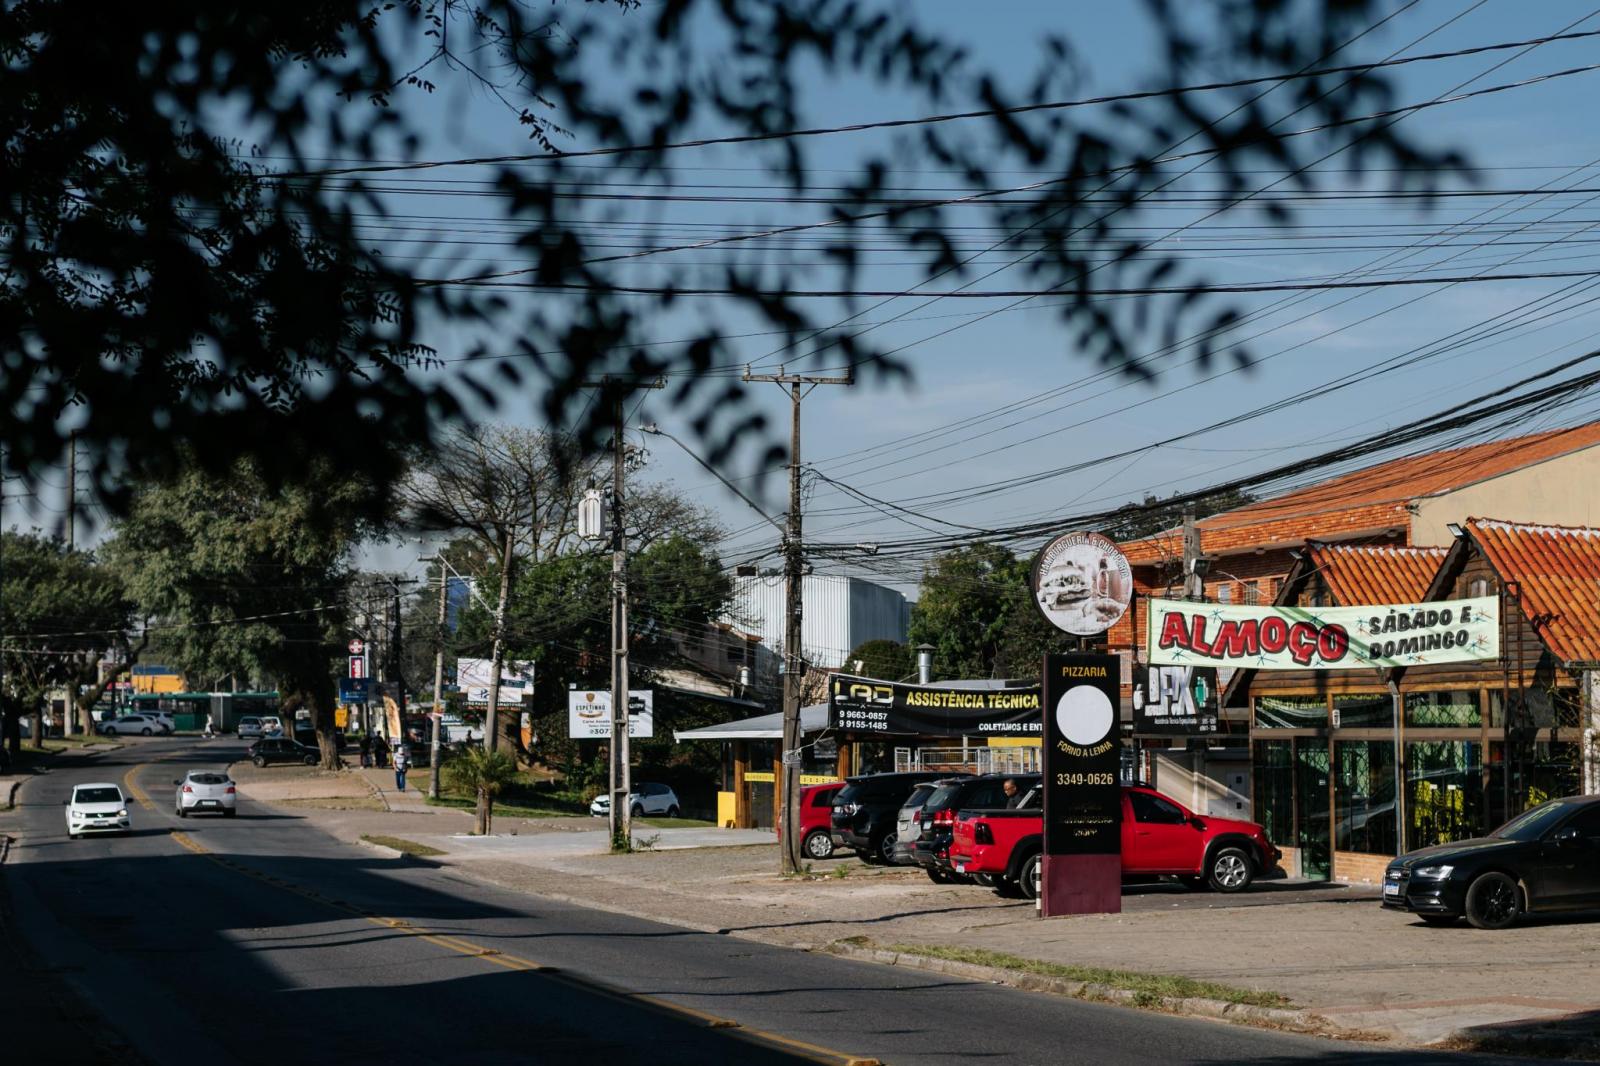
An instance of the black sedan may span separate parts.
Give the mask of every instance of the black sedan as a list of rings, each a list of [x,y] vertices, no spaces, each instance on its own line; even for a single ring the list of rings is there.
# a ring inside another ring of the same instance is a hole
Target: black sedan
[[[1600,908],[1600,796],[1589,795],[1554,800],[1528,810],[1485,837],[1425,848],[1402,856],[1388,866],[1383,887],[1384,906],[1411,911],[1430,924],[1448,925],[1463,916],[1479,929],[1503,929],[1524,914]]]
[[[247,755],[256,766],[261,767],[275,763],[298,763],[309,766],[317,765],[321,760],[320,749],[281,737],[266,737],[249,746],[246,750]]]

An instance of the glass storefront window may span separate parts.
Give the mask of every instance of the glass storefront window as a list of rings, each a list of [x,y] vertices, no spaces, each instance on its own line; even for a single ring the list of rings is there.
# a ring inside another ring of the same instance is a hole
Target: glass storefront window
[[[1264,827],[1270,841],[1286,845],[1293,843],[1293,774],[1294,770],[1292,744],[1289,739],[1254,742],[1254,791],[1253,818]]]
[[[1334,745],[1335,805],[1334,816],[1335,850],[1392,855],[1396,853],[1395,784],[1394,745],[1388,741],[1340,741]]]
[[[1493,827],[1484,824],[1482,773],[1482,744],[1468,741],[1421,741],[1406,743],[1406,812],[1408,850],[1480,836]]]
[[[1254,715],[1256,728],[1322,728],[1328,725],[1327,700],[1322,697],[1280,697],[1256,696],[1254,702]]]
[[[1456,691],[1406,693],[1404,699],[1406,725],[1418,727],[1476,727],[1481,725],[1482,717],[1477,692],[1462,690]]]
[[[1488,789],[1489,828],[1494,828],[1522,811],[1551,799],[1578,794],[1582,791],[1581,780],[1580,745],[1576,743],[1539,741],[1534,743],[1513,745],[1508,766],[1506,746],[1503,742],[1490,743],[1490,769]]]
[[[1333,696],[1333,703],[1339,728],[1389,728],[1393,726],[1393,699],[1388,693]]]

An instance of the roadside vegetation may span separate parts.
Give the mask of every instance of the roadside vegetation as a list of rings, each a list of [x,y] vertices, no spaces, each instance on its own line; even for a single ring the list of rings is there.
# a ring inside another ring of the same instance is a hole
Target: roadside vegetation
[[[423,858],[444,854],[443,850],[402,838],[385,835],[369,835],[363,834],[360,839],[365,842],[399,851],[405,856]]]
[[[1129,992],[1152,1001],[1190,998],[1210,999],[1235,1004],[1272,1008],[1292,1008],[1292,1002],[1280,993],[1244,988],[1177,975],[1159,974],[1046,962],[986,949],[917,944],[893,944],[880,946],[887,951],[972,964],[1102,986]],[[877,947],[865,938],[852,938],[841,942],[856,946]]]

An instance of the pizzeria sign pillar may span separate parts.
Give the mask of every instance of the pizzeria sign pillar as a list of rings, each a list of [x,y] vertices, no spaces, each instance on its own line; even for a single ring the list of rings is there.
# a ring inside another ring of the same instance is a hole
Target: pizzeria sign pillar
[[[1043,656],[1041,691],[1044,835],[1039,904],[1042,917],[1121,912],[1120,665],[1117,655],[1081,653]],[[1031,574],[1034,603],[1053,626],[1081,641],[1104,632],[1124,615],[1132,595],[1131,567],[1116,545],[1099,534],[1074,532],[1047,543],[1036,558]]]

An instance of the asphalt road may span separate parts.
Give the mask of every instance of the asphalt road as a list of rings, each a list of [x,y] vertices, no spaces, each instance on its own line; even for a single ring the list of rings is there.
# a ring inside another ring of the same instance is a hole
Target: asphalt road
[[[356,1066],[426,1063],[743,1064],[879,1060],[885,1064],[1002,1063],[1332,1063],[1354,1055],[1372,1063],[1478,1063],[1510,1060],[1385,1050],[1111,1007],[749,943],[489,888],[436,866],[387,858],[324,835],[299,818],[244,801],[235,820],[174,816],[172,780],[185,768],[219,765],[238,745],[180,740],[143,742],[32,781],[23,792],[19,841],[0,873],[21,938],[149,1062]],[[74,783],[94,780],[132,783],[150,806],[135,807],[133,835],[68,841],[62,805]],[[75,1049],[62,1047],[57,1063],[77,1062]]]

